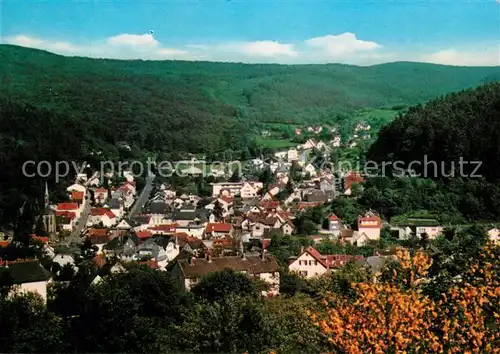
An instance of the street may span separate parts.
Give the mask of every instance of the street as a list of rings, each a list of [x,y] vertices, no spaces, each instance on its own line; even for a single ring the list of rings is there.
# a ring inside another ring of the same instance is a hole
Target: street
[[[130,210],[129,217],[133,217],[140,213],[141,210],[143,205],[147,202],[151,192],[153,188],[153,181],[155,177],[155,175],[151,174],[145,179],[146,183],[145,186],[134,204]]]

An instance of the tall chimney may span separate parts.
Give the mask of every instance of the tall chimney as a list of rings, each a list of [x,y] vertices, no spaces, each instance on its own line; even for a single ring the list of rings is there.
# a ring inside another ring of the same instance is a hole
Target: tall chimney
[[[261,260],[264,261],[266,260],[266,256],[267,250],[265,249],[263,249],[261,255]]]
[[[304,252],[304,246],[301,246],[300,253],[301,254],[305,253]]]

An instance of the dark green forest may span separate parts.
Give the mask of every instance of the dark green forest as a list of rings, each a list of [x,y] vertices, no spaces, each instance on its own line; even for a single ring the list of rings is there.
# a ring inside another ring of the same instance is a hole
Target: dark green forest
[[[438,65],[404,62],[363,67],[336,64],[320,65],[270,65],[172,61],[128,61],[65,57],[38,50],[6,45],[0,47],[0,75],[2,82],[0,97],[39,108],[46,108],[65,115],[69,120],[78,122],[85,135],[83,140],[96,147],[125,141],[145,149],[159,151],[182,151],[211,153],[229,148],[237,150],[248,145],[244,132],[250,132],[262,122],[289,123],[299,124],[329,122],[339,113],[348,113],[360,109],[417,104],[446,93],[475,86],[491,80],[499,74],[499,68],[477,67],[451,67]],[[68,134],[83,138],[79,133],[68,130]]]
[[[0,180],[0,223],[12,222],[24,200],[30,200],[27,209],[32,207],[32,200],[42,196],[45,181],[22,177],[21,168],[24,160],[49,161],[67,160],[96,162],[100,159],[139,159],[151,152],[173,159],[186,152],[200,152],[212,157],[226,150],[246,152],[256,143],[254,137],[260,127],[273,123],[313,124],[339,122],[338,116],[348,126],[348,116],[364,108],[395,107],[416,104],[449,92],[492,81],[499,76],[499,68],[477,67],[457,67],[412,63],[395,63],[363,67],[333,64],[323,65],[264,65],[171,61],[127,61],[66,57],[38,50],[6,45],[0,47],[0,124],[0,161],[2,165]],[[423,108],[417,105],[381,133],[381,137],[371,150],[371,159],[401,158],[406,160],[423,151],[435,150],[434,158],[450,159],[458,154],[487,161],[490,165],[488,179],[498,171],[498,139],[497,128],[489,123],[498,111],[498,86],[493,85],[482,89],[475,99],[473,93],[460,94],[447,105],[442,98]],[[132,151],[124,151],[118,147],[122,141],[128,143]],[[462,101],[469,102],[467,108],[459,108]],[[422,151],[417,147],[422,143],[426,146]],[[469,118],[464,115],[471,110]]]
[[[419,178],[407,175],[403,176],[389,165],[384,176],[369,179],[365,186],[365,191],[357,203],[377,210],[388,219],[393,216],[406,214],[416,210],[427,210],[437,214],[443,222],[455,223],[479,220],[497,220],[500,216],[500,189],[498,183],[500,176],[500,83],[492,83],[475,89],[458,92],[432,101],[424,106],[418,105],[410,108],[406,114],[400,116],[381,130],[377,139],[371,146],[367,155],[367,160],[375,161],[381,166],[384,161],[402,161],[401,166],[408,166],[413,160],[421,163],[412,165],[413,173],[419,174]],[[425,161],[435,161],[436,165],[429,163],[425,170]],[[460,160],[470,163],[464,164],[460,172]],[[349,210],[349,207],[338,205],[340,209]]]

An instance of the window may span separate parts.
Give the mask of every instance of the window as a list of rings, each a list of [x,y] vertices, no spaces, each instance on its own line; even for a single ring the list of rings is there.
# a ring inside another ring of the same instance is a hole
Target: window
[[[307,277],[308,272],[306,271],[301,271],[300,274],[302,276]]]
[[[314,264],[316,267],[318,264],[318,263],[315,259]]]
[[[300,259],[299,262],[299,266],[302,265],[302,261]]]

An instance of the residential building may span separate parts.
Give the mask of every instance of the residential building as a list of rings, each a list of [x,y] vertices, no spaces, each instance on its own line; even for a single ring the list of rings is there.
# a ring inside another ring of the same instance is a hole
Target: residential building
[[[10,295],[14,292],[33,292],[39,294],[46,304],[47,298],[47,284],[51,282],[52,278],[52,274],[43,268],[39,262],[35,260],[22,260],[24,261],[8,262],[2,262],[0,269],[1,278],[6,277],[12,282],[13,286]]]
[[[323,275],[328,272],[343,266],[350,261],[362,261],[364,256],[348,255],[322,255],[314,247],[309,247],[306,249],[301,251],[301,254],[289,264],[289,270],[298,274],[306,278],[310,278]]]
[[[275,295],[279,294],[279,267],[275,258],[264,251],[260,256],[248,256],[208,257],[204,259],[196,258],[182,259],[178,260],[172,271],[173,276],[179,283],[183,289],[189,291],[192,287],[198,283],[201,278],[211,273],[225,269],[229,269],[246,274],[251,277],[263,280],[268,283],[270,287],[268,291],[264,291],[262,295]]]
[[[234,196],[239,194],[241,189],[243,186],[243,182],[221,182],[219,183],[212,183],[212,196],[215,197],[222,195],[229,196]]]

